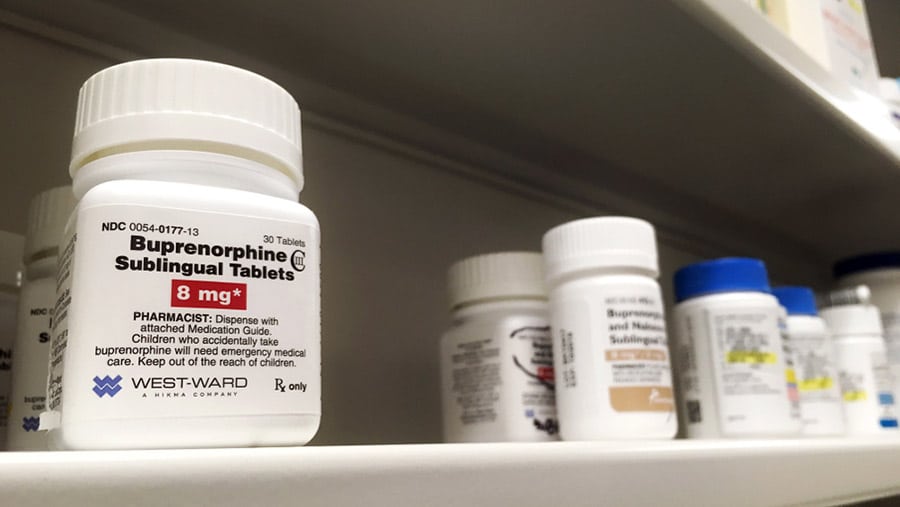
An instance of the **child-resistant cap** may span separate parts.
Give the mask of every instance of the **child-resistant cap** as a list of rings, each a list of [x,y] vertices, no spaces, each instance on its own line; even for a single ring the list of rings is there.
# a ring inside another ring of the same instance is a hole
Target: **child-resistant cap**
[[[249,71],[219,63],[186,59],[150,59],[123,63],[100,71],[86,81],[79,92],[70,171],[72,176],[86,163],[107,154],[152,149],[194,149],[198,146],[260,161],[285,173],[301,188],[303,184],[301,154],[300,109],[290,94],[272,81]]]
[[[542,257],[540,253],[532,252],[501,252],[475,256],[463,259],[451,265],[448,274],[449,299],[451,308],[455,308],[464,304],[495,299],[512,298],[523,298],[542,299],[546,298],[542,268]]]
[[[718,293],[737,292],[757,292],[770,293],[770,288],[766,268],[763,261],[751,258],[723,258],[691,264],[681,268],[674,274],[674,286],[676,302],[680,302],[696,297]]]
[[[44,191],[36,195],[32,200],[29,206],[23,260],[27,263],[38,258],[56,255],[61,242],[63,233],[67,222],[76,202],[71,186],[61,186]]]
[[[888,251],[865,254],[848,258],[838,261],[833,268],[833,274],[835,278],[839,278],[861,272],[882,269],[900,269],[900,252],[894,251]]]
[[[871,335],[883,335],[883,330],[880,313],[877,307],[873,305],[853,304],[849,305],[841,305],[823,308],[821,314],[833,336],[837,338],[843,336],[864,334]]]
[[[654,227],[648,222],[640,219],[628,217],[597,217],[577,220],[560,225],[549,230],[543,237],[543,247],[546,279],[551,282],[565,275],[596,268],[634,268],[647,271],[649,276],[658,277],[657,248]]]
[[[7,289],[16,289],[21,285],[22,269],[22,256],[25,238],[21,235],[4,231],[0,231],[0,290]]]
[[[772,293],[786,310],[789,315],[800,315],[815,316],[818,314],[815,295],[813,291],[808,287],[798,286],[785,286],[772,289]]]

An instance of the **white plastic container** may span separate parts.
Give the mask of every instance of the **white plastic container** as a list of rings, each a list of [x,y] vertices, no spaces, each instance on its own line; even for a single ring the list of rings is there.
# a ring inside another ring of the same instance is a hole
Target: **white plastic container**
[[[881,316],[888,363],[894,380],[894,392],[900,392],[900,252],[884,252],[863,255],[843,260],[835,265],[834,273],[838,286],[848,288],[863,285],[869,289],[870,302],[878,308]]]
[[[42,192],[32,199],[29,209],[23,260],[25,270],[19,303],[10,403],[10,425],[7,437],[7,449],[17,451],[32,451],[47,450],[47,433],[38,430],[39,417],[46,407],[46,400],[51,321],[56,297],[57,259],[64,229],[75,203],[71,186],[63,186]]]
[[[660,288],[656,280],[658,273],[657,252],[654,229],[646,221],[625,217],[601,217],[574,221],[552,228],[543,238],[545,270],[549,293],[558,407],[561,435],[564,440],[635,439],[667,439],[675,436],[677,425],[663,304]]]
[[[836,370],[834,349],[830,335],[823,319],[818,316],[814,293],[808,287],[780,287],[773,290],[773,294],[787,311],[787,331],[793,355],[793,369],[796,375],[796,384],[799,395],[802,424],[802,434],[806,436],[839,436],[845,433],[845,427],[840,387]]]
[[[15,339],[17,305],[21,280],[21,260],[24,242],[24,236],[0,230],[0,450],[6,450],[6,441],[8,418],[8,410],[11,381],[11,371],[14,354],[13,347]]]
[[[784,347],[779,326],[780,306],[770,291],[766,269],[762,261],[745,258],[723,258],[685,266],[676,272],[674,280],[677,304],[674,309],[673,322],[680,364],[681,408],[687,436],[691,438],[772,437],[787,437],[799,435],[800,421],[793,417],[787,390]]]
[[[453,323],[440,342],[444,439],[449,442],[545,441],[558,439],[552,355],[541,254],[528,252],[502,252],[466,258],[454,264],[449,271],[449,291]]]
[[[898,435],[898,421],[890,370],[887,364],[881,322],[878,310],[875,306],[867,304],[851,304],[825,308],[820,311],[833,335],[842,394],[847,432],[851,436]]]
[[[190,60],[143,60],[111,67],[89,78],[80,92],[70,171],[78,204],[60,258],[59,289],[52,335],[47,408],[40,425],[52,430],[51,446],[76,449],[301,445],[315,435],[321,415],[320,348],[319,227],[315,215],[296,201],[302,185],[299,106],[281,87],[253,73],[221,64]]]

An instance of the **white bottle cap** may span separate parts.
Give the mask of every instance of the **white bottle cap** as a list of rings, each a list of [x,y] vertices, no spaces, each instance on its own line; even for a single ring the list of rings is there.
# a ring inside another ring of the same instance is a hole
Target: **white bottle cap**
[[[272,81],[246,70],[218,63],[185,59],[152,59],[129,62],[107,68],[90,77],[80,89],[70,167],[71,176],[88,162],[107,154],[154,149],[201,149],[205,145],[211,150],[257,160],[284,172],[301,188],[303,184],[301,153],[300,109],[290,94]]]
[[[542,258],[540,253],[532,252],[500,252],[466,258],[451,265],[448,274],[449,297],[451,309],[463,304],[494,299],[511,298],[531,298],[542,299],[546,298],[542,268]]]
[[[4,231],[0,231],[0,291],[12,289],[16,289],[21,285],[22,269],[22,262],[21,262],[25,239],[24,236],[17,234]]]
[[[29,207],[24,250],[24,262],[28,263],[37,258],[56,255],[67,222],[76,202],[71,186],[61,186],[44,191],[36,195],[32,200]]]
[[[825,320],[834,338],[851,335],[883,335],[883,329],[879,310],[875,305],[850,304],[823,308],[820,312],[821,317]]]
[[[654,278],[658,275],[657,245],[653,226],[644,220],[627,217],[599,217],[577,220],[563,224],[548,231],[543,238],[546,280],[552,281],[562,276],[584,270],[596,268],[635,268],[648,271]]]

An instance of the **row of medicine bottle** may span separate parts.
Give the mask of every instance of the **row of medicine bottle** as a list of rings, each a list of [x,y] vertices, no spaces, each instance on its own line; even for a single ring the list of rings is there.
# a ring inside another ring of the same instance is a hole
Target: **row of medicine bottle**
[[[579,220],[554,228],[543,237],[544,254],[525,252],[494,253],[465,259],[450,267],[449,282],[453,324],[441,341],[441,368],[445,442],[506,441],[582,440],[673,437],[676,431],[675,402],[665,321],[659,286],[654,231],[647,222],[620,216]],[[864,435],[890,435],[896,430],[891,380],[877,309],[863,299],[822,309],[820,318],[813,292],[808,287],[770,287],[764,263],[756,259],[726,258],[685,266],[674,275],[676,302],[670,325],[679,367],[679,410],[685,435],[691,438],[723,438]]]
[[[867,302],[868,289],[861,290],[863,296],[841,297],[841,293],[819,314],[812,290],[802,287],[784,287],[770,290],[764,263],[756,259],[729,258],[695,264],[681,269],[675,276],[676,303],[673,320],[680,374],[681,414],[688,438],[824,436],[876,436],[897,434],[897,418],[894,399],[895,384],[889,367],[878,309]]]
[[[672,438],[678,430],[661,291],[658,282],[657,249],[653,227],[643,220],[621,217],[604,217],[575,221],[552,229],[543,238],[543,254],[522,252],[488,254],[462,260],[450,267],[449,282],[453,324],[441,340],[441,369],[445,440],[449,442],[518,440],[522,441],[651,438]]]
[[[15,449],[96,449],[304,445],[317,431],[321,413],[320,348],[319,225],[313,213],[297,201],[303,185],[299,107],[289,93],[269,80],[242,69],[205,61],[165,59],[129,62],[103,70],[87,80],[79,93],[71,162],[72,188],[41,195],[33,208],[25,248],[25,274],[12,383],[9,443]],[[0,274],[0,316],[5,323],[14,321],[16,282],[9,269]],[[0,341],[0,391],[7,394],[10,331]]]

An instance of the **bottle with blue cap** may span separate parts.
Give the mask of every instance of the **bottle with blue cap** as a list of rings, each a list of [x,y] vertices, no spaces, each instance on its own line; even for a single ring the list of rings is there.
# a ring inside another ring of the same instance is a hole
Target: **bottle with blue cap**
[[[842,303],[822,309],[821,314],[832,333],[843,401],[847,434],[855,436],[898,436],[898,421],[892,375],[888,364],[879,309],[869,302],[869,291],[863,286],[852,291],[844,291],[831,299]]]
[[[761,260],[746,258],[722,258],[688,265],[676,272],[674,282],[677,304],[674,309],[673,322],[680,362],[681,408],[687,436],[693,438],[770,437],[791,437],[799,434],[800,426],[793,416],[787,390],[784,345],[779,327],[780,307],[770,290],[766,268]]]
[[[840,388],[835,365],[835,353],[827,327],[823,319],[819,317],[814,294],[810,288],[798,286],[786,286],[773,289],[773,294],[787,312],[786,328],[793,355],[802,421],[802,434],[806,436],[839,436],[845,433],[844,419]]]
[[[885,251],[848,258],[836,263],[834,267],[834,275],[839,287],[851,288],[863,285],[869,289],[870,303],[878,308],[881,316],[888,363],[894,380],[894,390],[900,393],[900,251]]]

